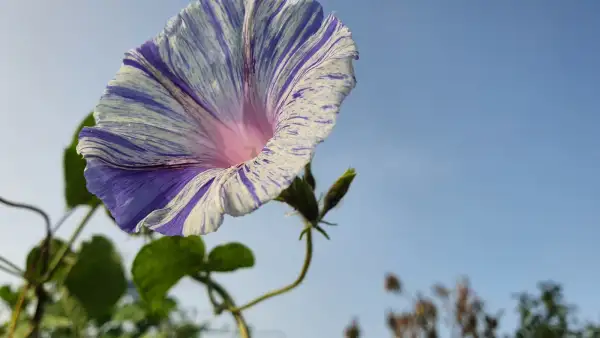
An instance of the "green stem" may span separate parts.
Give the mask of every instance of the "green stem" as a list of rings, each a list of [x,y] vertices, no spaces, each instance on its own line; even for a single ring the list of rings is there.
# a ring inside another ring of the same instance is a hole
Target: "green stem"
[[[220,315],[224,309],[226,309],[227,308],[222,305],[224,304],[219,304],[213,293],[213,291],[215,291],[213,287],[214,282],[209,282],[207,281],[211,281],[210,276],[211,275],[207,275],[205,284],[207,287],[207,291],[209,298],[210,301],[213,307],[215,315]],[[224,290],[224,295],[228,293]],[[225,302],[225,299],[221,293],[221,295]],[[232,301],[232,299],[230,299],[230,304]]]
[[[59,229],[62,225],[69,217],[74,211],[75,209],[74,208],[67,210],[65,213],[61,218],[54,226],[52,229],[52,233],[55,234]]]
[[[52,261],[43,280],[46,281],[51,278],[58,268],[60,264],[68,252],[70,248],[76,240],[87,223],[91,218],[96,210],[100,204],[94,204],[79,224],[75,230],[66,244],[60,250]]]
[[[255,299],[240,307],[229,309],[232,311],[240,312],[249,308],[261,302],[273,297],[283,294],[292,290],[302,283],[302,282],[306,276],[312,260],[313,251],[312,234],[312,225],[307,223],[306,240],[306,250],[305,259],[301,270],[298,276],[294,282],[284,287],[269,292]]]
[[[25,299],[27,292],[28,292],[29,284],[26,284],[19,294],[19,297],[14,309],[13,310],[12,317],[9,325],[9,329],[8,338],[13,338],[16,328],[17,324]]]
[[[210,278],[205,276],[192,276],[193,279],[202,283],[206,285],[208,289],[210,299],[214,306],[219,306],[214,298],[210,293],[213,290],[218,294],[229,307],[235,307],[235,303],[233,299],[223,286],[218,283]],[[248,325],[241,311],[237,311],[229,310],[237,324],[240,335],[243,338],[251,338],[251,336]]]

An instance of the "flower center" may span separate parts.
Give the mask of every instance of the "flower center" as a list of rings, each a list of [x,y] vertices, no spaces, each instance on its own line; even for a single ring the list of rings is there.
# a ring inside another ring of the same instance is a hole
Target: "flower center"
[[[215,127],[214,143],[216,147],[215,151],[218,152],[218,160],[215,166],[220,167],[232,167],[256,157],[262,150],[268,141],[273,136],[273,132],[268,128],[262,128],[251,121],[246,121],[246,123],[236,122],[232,122],[225,124],[221,124]]]

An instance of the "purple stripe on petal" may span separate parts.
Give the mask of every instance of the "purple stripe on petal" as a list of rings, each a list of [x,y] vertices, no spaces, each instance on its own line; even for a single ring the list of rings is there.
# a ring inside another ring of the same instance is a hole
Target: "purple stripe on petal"
[[[154,67],[165,77],[174,84],[191,98],[200,106],[210,114],[217,118],[215,114],[194,92],[185,81],[171,71],[168,66],[161,58],[160,52],[158,47],[154,41],[148,41],[138,48],[137,51]]]
[[[183,226],[187,218],[193,209],[200,200],[206,193],[214,181],[214,177],[207,182],[207,183],[203,185],[182,210],[171,220],[155,230],[156,231],[164,235],[171,236],[177,236],[182,234]],[[202,232],[206,231],[203,227]]]
[[[127,232],[133,232],[139,222],[152,211],[163,208],[195,177],[205,169],[197,168],[164,169],[154,170],[125,170],[111,167],[94,160],[88,160],[88,166],[84,173],[87,181],[87,189],[93,194],[99,197],[109,210],[120,227]],[[173,224],[170,229],[177,228]]]
[[[279,66],[285,58],[288,58],[286,62],[289,62],[289,54],[293,54],[296,50],[302,46],[305,41],[319,30],[323,22],[323,10],[321,5],[316,1],[310,3],[310,7],[306,9],[302,18],[298,24],[297,28],[293,35],[289,38],[288,43],[284,49],[279,59],[273,68],[273,72],[280,67]],[[316,12],[317,16],[309,26],[308,24]],[[293,51],[289,51],[295,43],[296,45]],[[300,35],[304,30],[304,33],[300,39]],[[291,15],[287,21],[293,18]]]
[[[164,105],[154,100],[154,98],[146,93],[138,90],[121,86],[107,86],[105,95],[114,95],[119,96],[123,98],[138,102],[148,106],[153,107],[160,109],[164,111],[170,111],[170,109]]]
[[[102,129],[85,127],[82,130],[79,135],[79,139],[87,137],[90,138],[95,138],[103,140],[109,143],[112,143],[122,147],[141,152],[145,152],[146,150],[138,146],[133,143],[122,137]]]
[[[269,39],[269,44],[258,50],[260,56],[258,59],[259,63],[259,67],[263,68],[267,66],[274,61],[273,59],[277,50],[276,48],[280,40],[283,33],[283,29],[279,29],[281,30],[273,37]],[[285,1],[279,1],[279,5],[271,14],[265,21],[262,36],[269,36],[268,30],[272,28],[271,25],[274,18],[278,15],[285,4]],[[265,1],[263,1],[258,3],[257,12],[260,12],[259,8],[263,5],[269,6],[272,3]],[[253,39],[252,44],[252,48],[254,49],[256,43],[256,39]],[[288,17],[288,22],[290,19]]]
[[[288,77],[285,82],[278,94],[278,98],[282,96],[294,79],[296,75],[301,68],[305,66],[305,62],[311,58],[331,37],[335,31],[338,21],[333,19],[326,30],[323,37],[304,55],[303,60],[298,63],[288,75]]]
[[[249,180],[244,172],[243,167],[242,167],[238,169],[238,173],[240,177],[241,180],[251,194],[251,195],[253,199],[259,206],[261,203],[256,193],[255,187],[254,186],[250,180]]]
[[[203,1],[202,5],[205,10],[209,15],[211,23],[214,28],[216,32],[217,40],[222,51],[225,55],[225,59],[230,79],[235,79],[234,73],[235,71],[231,59],[231,52],[228,45],[224,39],[223,29],[221,26],[220,21],[216,16],[213,7],[212,8],[213,2],[211,1]],[[240,94],[237,86],[233,86],[233,88],[236,92],[234,97],[238,97]]]
[[[222,5],[227,15],[226,16],[228,19],[232,27],[237,27],[241,28],[242,26],[243,13],[244,12],[240,13],[236,10],[236,7],[235,0],[227,0],[222,2]]]
[[[323,76],[319,77],[321,78],[326,79],[345,79],[349,76],[345,74],[328,74]]]
[[[123,61],[123,65],[129,66],[137,69],[142,71],[148,76],[158,83],[159,83],[158,79],[145,67],[138,62],[134,60],[130,59],[126,57]],[[126,54],[127,57],[131,54]]]

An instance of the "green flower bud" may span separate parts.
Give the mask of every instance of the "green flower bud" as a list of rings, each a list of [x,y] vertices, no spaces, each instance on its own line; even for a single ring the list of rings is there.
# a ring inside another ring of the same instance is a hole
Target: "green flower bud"
[[[305,170],[304,179],[308,185],[312,188],[312,191],[314,191],[316,187],[316,181],[313,175],[311,167],[311,162],[308,162],[305,167]]]
[[[317,221],[319,213],[318,204],[311,186],[304,180],[296,177],[290,186],[279,195],[276,200],[287,204],[296,210],[307,220],[312,223]]]
[[[323,206],[322,215],[321,217],[325,216],[328,212],[339,204],[345,195],[348,191],[352,182],[356,175],[356,171],[352,168],[350,168],[342,175],[338,179],[330,188],[324,198]]]

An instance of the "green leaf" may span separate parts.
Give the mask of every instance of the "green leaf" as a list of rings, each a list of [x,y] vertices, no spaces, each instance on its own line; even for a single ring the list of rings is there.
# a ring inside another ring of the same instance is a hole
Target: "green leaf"
[[[309,186],[311,187],[312,191],[314,191],[316,187],[316,181],[314,176],[312,172],[311,162],[308,162],[305,167],[305,170],[304,179]]]
[[[96,197],[87,191],[86,181],[83,173],[87,162],[77,153],[76,148],[78,141],[78,136],[83,127],[95,126],[95,121],[92,113],[90,113],[79,126],[76,131],[69,146],[64,150],[63,159],[65,186],[65,196],[67,207],[72,208],[81,205],[94,205],[99,202]]]
[[[45,314],[42,320],[42,325],[41,323],[42,328],[50,330],[54,330],[60,328],[70,328],[72,325],[71,321],[68,317],[60,316],[49,314]]]
[[[139,331],[145,331],[151,327],[159,327],[162,323],[169,322],[169,319],[173,313],[177,311],[177,303],[172,297],[167,297],[162,300],[158,300],[154,302],[154,308],[151,308],[149,304],[143,301],[137,303],[146,311],[146,317],[144,321],[136,323]]]
[[[185,323],[175,329],[175,337],[178,338],[191,338],[200,337],[200,333],[203,331],[203,327],[190,323]]]
[[[207,265],[208,270],[215,272],[232,272],[239,269],[253,267],[255,263],[255,259],[252,251],[247,247],[240,243],[234,242],[215,247],[209,254]]]
[[[69,295],[68,291],[64,290],[58,302],[57,303],[64,315],[70,319],[72,324],[71,328],[73,332],[75,332],[77,337],[81,335],[88,323],[88,316],[85,310],[79,301],[73,297]]]
[[[170,288],[178,282],[184,276],[197,273],[202,269],[205,252],[205,248],[202,239],[198,236],[190,236],[188,237],[163,237],[147,244],[139,251],[133,263],[132,270],[133,281],[136,285],[141,298],[149,304],[150,308],[154,310],[161,307],[161,304]]]
[[[141,321],[145,319],[147,314],[145,309],[141,305],[137,303],[132,303],[128,304],[125,304],[116,310],[113,317],[113,321],[122,322],[130,321],[135,323]]]
[[[177,306],[177,302],[172,298],[168,297],[160,301],[156,301],[154,308],[150,307],[147,303],[145,305],[148,312],[148,320],[153,323],[157,324],[164,320],[168,319],[171,314],[176,310]]]
[[[5,304],[9,309],[14,309],[21,296],[21,294],[26,286],[24,285],[18,288],[14,289],[8,284],[0,287],[0,298]],[[22,308],[26,308],[34,299],[35,294],[33,289],[28,287],[25,293],[22,305]],[[20,315],[27,316],[26,314],[22,314]],[[2,308],[0,306],[0,311]]]
[[[281,193],[275,200],[284,202],[299,212],[306,220],[313,222],[317,220],[319,212],[317,201],[311,186],[304,180],[298,177],[296,177],[290,186]]]
[[[125,292],[126,288],[126,281],[120,255],[115,250],[110,240],[100,236],[95,236],[88,242],[84,242],[79,253],[77,261],[66,278],[65,285],[71,295],[79,301],[89,316],[93,318],[100,318],[110,312],[113,307]]]
[[[0,297],[10,309],[14,309],[19,297],[19,293],[14,291],[13,291],[11,286],[7,284],[0,287]]]
[[[26,267],[25,278],[32,281],[39,281],[42,277],[42,271],[41,248],[42,243],[31,250],[28,255],[26,261]],[[65,256],[62,260],[56,271],[52,277],[52,281],[63,281],[69,269],[74,265],[75,255],[69,248]],[[50,243],[49,262],[52,262],[60,251],[66,246],[65,242],[54,237]]]
[[[349,190],[350,186],[356,175],[356,171],[352,168],[350,168],[341,176],[338,179],[330,188],[325,196],[323,204],[323,208],[321,218],[327,214],[328,212],[339,204]]]

